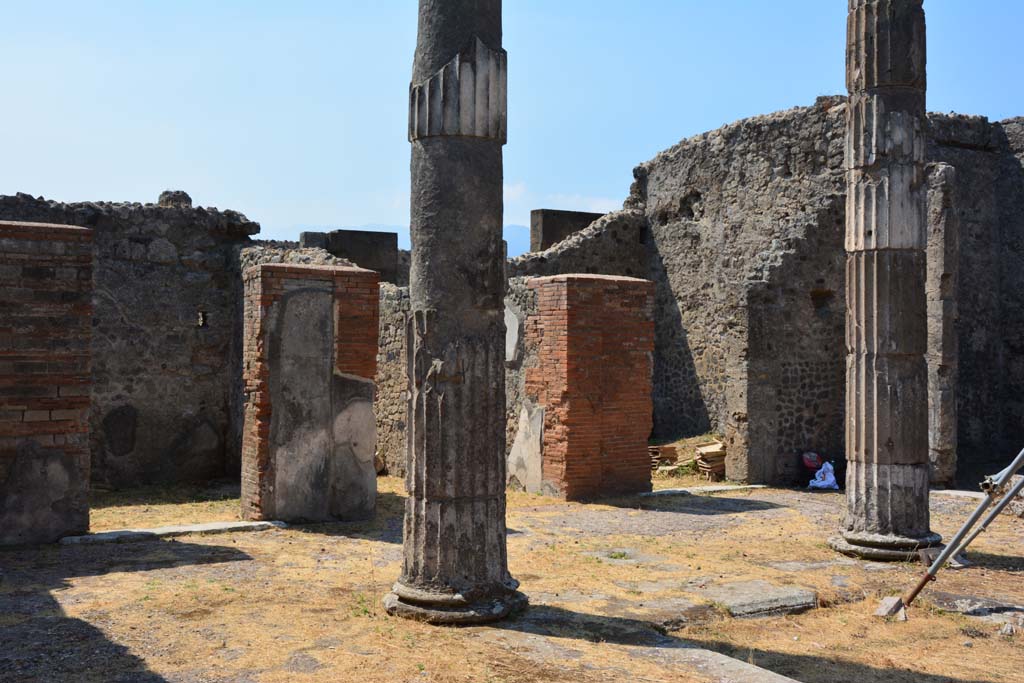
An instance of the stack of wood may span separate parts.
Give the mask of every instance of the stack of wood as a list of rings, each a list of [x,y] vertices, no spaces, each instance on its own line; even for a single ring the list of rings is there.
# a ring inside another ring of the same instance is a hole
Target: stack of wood
[[[651,461],[651,470],[657,470],[662,467],[670,466],[675,464],[677,460],[677,454],[675,446],[669,445],[664,445],[660,446],[647,446]]]
[[[725,459],[726,453],[724,445],[721,441],[716,440],[697,445],[695,449],[698,472],[707,480],[714,481],[724,479],[725,473]]]

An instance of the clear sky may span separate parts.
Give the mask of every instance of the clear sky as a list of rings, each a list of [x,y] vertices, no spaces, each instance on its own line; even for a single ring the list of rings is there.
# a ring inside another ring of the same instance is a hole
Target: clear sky
[[[33,2],[0,0],[0,195],[22,191],[61,200],[154,201],[162,189],[185,189],[199,205],[236,209],[262,224],[265,238],[296,239],[300,230],[375,225],[398,229],[407,246],[409,145],[406,139],[406,101],[416,29],[416,0],[231,1],[207,0]],[[681,139],[748,116],[811,103],[817,95],[844,93],[845,0],[504,0],[504,45],[509,54],[509,124],[505,157],[506,235],[512,255],[527,249],[529,210],[540,207],[600,211],[618,208],[627,194],[634,166]],[[993,120],[1024,114],[1024,57],[1020,47],[1024,0],[926,0],[929,50],[929,109],[988,115]]]

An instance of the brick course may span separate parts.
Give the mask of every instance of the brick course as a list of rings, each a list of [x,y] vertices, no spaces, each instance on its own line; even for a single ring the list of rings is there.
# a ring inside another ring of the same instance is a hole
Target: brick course
[[[379,276],[376,272],[359,268],[324,265],[301,265],[274,263],[249,267],[243,274],[245,295],[244,310],[243,372],[245,407],[242,442],[242,496],[243,516],[248,519],[279,518],[272,504],[276,473],[273,450],[276,444],[272,436],[272,414],[271,360],[268,355],[274,309],[289,291],[314,287],[330,287],[333,294],[333,371],[335,376],[345,376],[371,382],[376,374],[379,306]]]
[[[0,221],[0,545],[49,542],[68,534],[84,533],[88,528],[90,346],[92,314],[92,231],[84,228],[48,224]]]
[[[524,397],[544,408],[543,451],[543,482],[568,499],[651,490],[650,468],[647,444],[652,426],[651,367],[654,339],[653,306],[653,282],[633,278],[593,275],[560,275],[527,280],[527,287],[537,293],[537,312],[525,321],[525,346],[537,348],[537,364],[526,368]]]

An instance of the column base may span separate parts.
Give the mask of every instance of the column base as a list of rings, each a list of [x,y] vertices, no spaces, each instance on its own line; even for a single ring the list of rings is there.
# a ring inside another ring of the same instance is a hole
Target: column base
[[[847,533],[829,539],[829,545],[835,550],[845,555],[873,561],[917,561],[919,557],[919,550],[940,545],[942,540],[939,534],[930,532],[919,538],[893,535]]]
[[[396,582],[392,592],[384,596],[383,603],[388,614],[424,622],[443,625],[476,624],[497,621],[523,609],[528,605],[527,595],[513,589],[501,595],[470,602],[458,595],[413,589]]]

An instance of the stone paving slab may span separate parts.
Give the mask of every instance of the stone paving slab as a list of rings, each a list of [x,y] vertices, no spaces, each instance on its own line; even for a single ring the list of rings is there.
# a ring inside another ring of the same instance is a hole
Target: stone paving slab
[[[930,491],[930,495],[934,496],[960,498],[974,500],[982,500],[986,498],[986,494],[980,491],[957,490],[951,489],[936,489]]]
[[[697,588],[694,593],[720,604],[734,617],[756,617],[798,613],[817,607],[817,597],[815,591],[795,586],[777,586],[763,580],[754,580],[726,583],[710,584]]]
[[[681,495],[702,495],[734,491],[764,489],[767,485],[707,485],[703,486],[665,489],[638,494],[642,497],[651,497]]]
[[[200,535],[207,535],[224,533],[261,531],[276,528],[283,528],[287,526],[284,522],[272,521],[249,522],[245,521],[217,522],[187,525],[178,525],[141,529],[114,530],[84,535],[63,537],[59,542],[64,545],[119,543],[134,542],[193,534]]]
[[[513,647],[519,656],[548,665],[557,660],[572,660],[592,670],[601,670],[601,664],[590,660],[589,656],[576,646],[576,638],[600,643],[603,651],[615,650],[632,659],[642,659],[654,662],[668,673],[695,674],[713,683],[797,683],[795,680],[720,653],[698,647],[672,636],[660,633],[647,624],[629,619],[603,619],[595,615],[581,614],[554,609],[549,613],[543,608],[534,608],[512,621],[495,628],[477,631],[477,637]],[[623,676],[626,672],[608,670],[609,680],[626,680]],[[573,637],[564,637],[566,631],[574,633]]]

